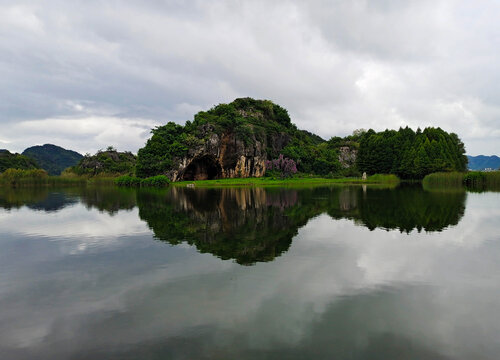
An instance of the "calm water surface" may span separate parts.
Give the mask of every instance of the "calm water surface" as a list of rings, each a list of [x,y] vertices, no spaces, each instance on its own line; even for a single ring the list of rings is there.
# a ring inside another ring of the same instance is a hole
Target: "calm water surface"
[[[304,189],[171,189],[156,192],[109,188],[0,190],[0,359],[408,359],[499,359],[500,349],[500,193],[429,192],[417,187],[402,187],[390,190],[359,186]]]

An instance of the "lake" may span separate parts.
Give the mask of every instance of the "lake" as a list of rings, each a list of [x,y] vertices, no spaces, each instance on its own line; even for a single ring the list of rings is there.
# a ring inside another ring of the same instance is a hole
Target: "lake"
[[[162,191],[97,187],[54,189],[0,189],[0,359],[10,359],[394,359],[498,359],[500,352],[500,192],[424,191],[419,185],[394,188],[347,186],[300,188],[248,188],[190,189],[173,187]]]

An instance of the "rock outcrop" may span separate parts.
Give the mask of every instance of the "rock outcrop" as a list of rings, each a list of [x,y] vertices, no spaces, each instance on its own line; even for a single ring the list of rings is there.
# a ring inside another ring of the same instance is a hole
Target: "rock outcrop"
[[[264,175],[268,148],[272,148],[274,152],[278,152],[289,142],[289,136],[283,133],[279,133],[274,136],[270,137],[271,143],[269,145],[266,138],[262,141],[253,136],[246,141],[232,131],[226,132],[220,135],[215,132],[213,126],[207,124],[202,130],[207,138],[204,143],[191,147],[183,157],[174,159],[174,165],[172,169],[167,172],[167,176],[173,181],[188,180],[200,180],[224,178],[249,177],[260,177]]]
[[[344,168],[349,168],[355,165],[358,151],[355,147],[347,145],[346,145],[339,147],[339,161]]]
[[[211,179],[244,177],[262,177],[265,172],[265,161],[278,157],[281,151],[297,137],[298,130],[291,122],[286,110],[268,100],[256,100],[248,98],[237,99],[229,104],[221,104],[207,111],[202,111],[195,115],[193,122],[189,121],[183,126],[171,122],[152,130],[153,135],[138,153],[137,176],[144,177],[165,174],[173,181],[187,181]],[[302,138],[307,136],[301,133]]]
[[[99,151],[94,155],[86,155],[81,159],[77,165],[66,170],[80,175],[89,175],[93,176],[104,173],[114,175],[133,174],[136,161],[136,156],[129,152],[119,152],[111,148],[105,151]]]

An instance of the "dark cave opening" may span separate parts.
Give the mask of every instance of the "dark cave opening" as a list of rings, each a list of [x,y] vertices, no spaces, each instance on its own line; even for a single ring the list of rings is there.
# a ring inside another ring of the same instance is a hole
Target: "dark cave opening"
[[[211,156],[203,156],[193,160],[187,167],[182,177],[182,180],[190,181],[199,180],[206,180],[217,179],[221,177],[222,171],[221,166],[215,158]]]

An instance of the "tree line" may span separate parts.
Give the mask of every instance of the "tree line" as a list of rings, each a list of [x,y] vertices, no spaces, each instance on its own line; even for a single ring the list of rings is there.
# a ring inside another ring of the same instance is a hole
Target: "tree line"
[[[464,145],[457,135],[453,133],[448,133],[440,128],[426,128],[422,131],[418,128],[416,132],[408,127],[397,130],[386,130],[378,133],[371,129],[360,136],[359,143],[359,149],[357,157],[357,166],[360,171],[370,174],[379,173],[395,174],[404,179],[422,179],[425,175],[435,172],[442,172],[457,171],[462,172],[467,170],[467,159]]]

